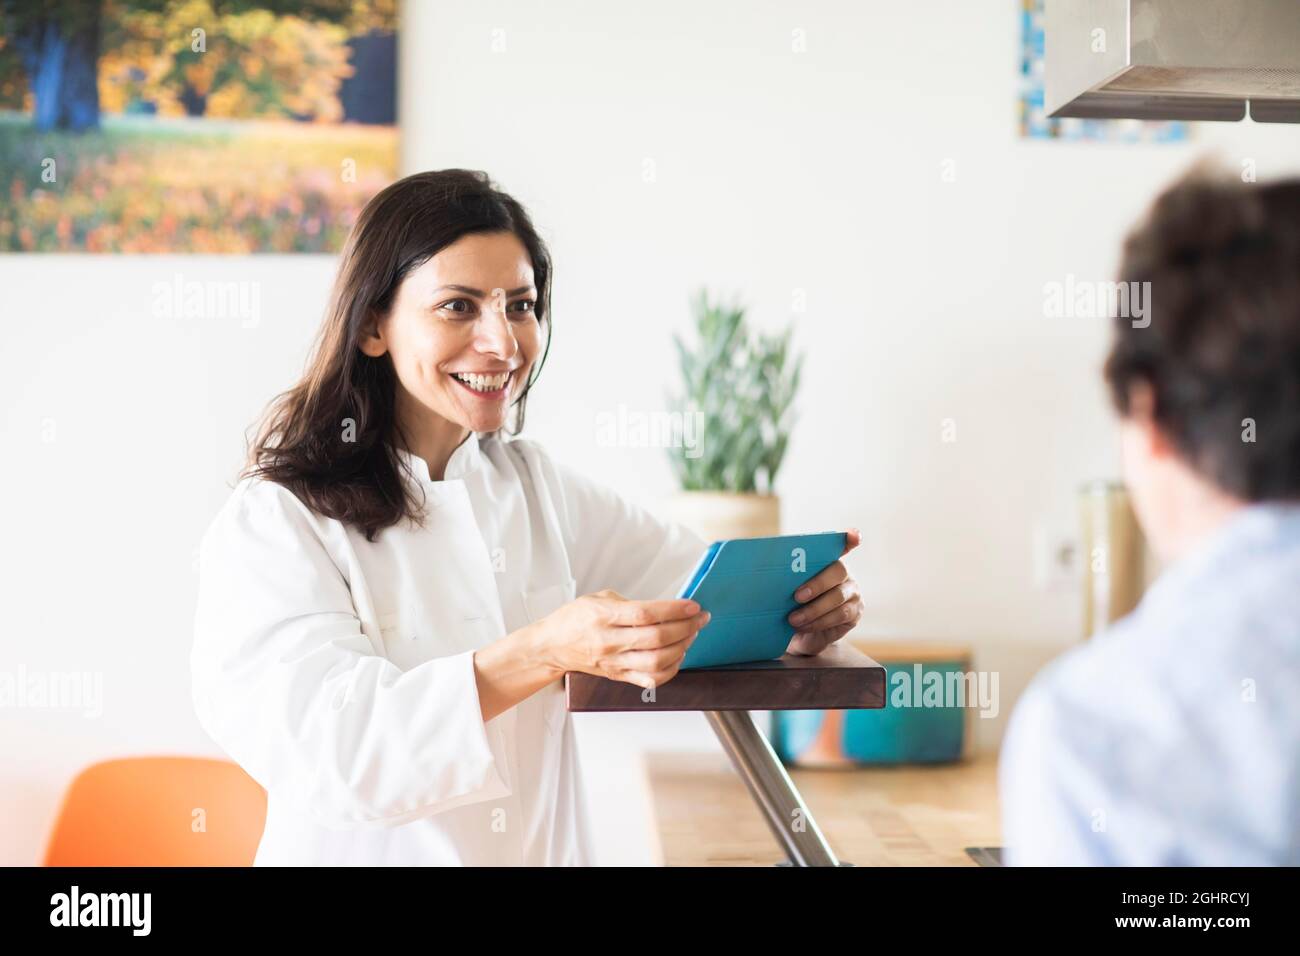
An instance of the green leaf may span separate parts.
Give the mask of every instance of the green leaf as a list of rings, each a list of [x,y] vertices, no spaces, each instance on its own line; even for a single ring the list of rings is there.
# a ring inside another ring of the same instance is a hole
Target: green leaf
[[[713,300],[703,287],[690,299],[696,341],[693,347],[674,333],[682,386],[676,409],[684,413],[691,404],[705,416],[698,458],[686,458],[682,449],[671,449],[673,468],[683,489],[755,492],[760,486],[770,492],[784,458],[794,417],[792,410],[801,375],[803,355],[791,361],[792,325],[775,334],[752,334],[745,323],[745,309],[738,301],[728,304]]]

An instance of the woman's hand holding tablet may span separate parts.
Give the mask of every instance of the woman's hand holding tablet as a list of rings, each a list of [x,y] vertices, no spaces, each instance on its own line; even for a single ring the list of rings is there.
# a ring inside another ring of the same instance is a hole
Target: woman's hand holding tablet
[[[539,653],[558,676],[572,670],[652,688],[667,682],[676,674],[689,647],[711,616],[694,599],[630,600],[610,589],[579,597],[529,626],[535,630]]]
[[[795,591],[794,598],[804,606],[792,612],[787,619],[797,630],[788,647],[788,653],[814,656],[851,631],[861,618],[863,607],[859,586],[849,572],[842,559],[828,566]],[[843,555],[859,546],[862,538],[858,529],[848,529]]]

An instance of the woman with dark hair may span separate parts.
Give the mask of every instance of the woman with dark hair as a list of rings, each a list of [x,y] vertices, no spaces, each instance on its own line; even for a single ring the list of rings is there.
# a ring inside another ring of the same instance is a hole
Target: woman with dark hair
[[[1139,323],[1119,315],[1105,375],[1119,417],[1124,477],[1148,541],[1166,567],[1136,610],[1108,631],[1062,657],[1036,677],[1014,711],[1002,750],[1000,785],[1007,858],[1011,864],[1196,865],[1300,865],[1300,502],[1300,178],[1255,185],[1198,171],[1163,193],[1125,244],[1121,281],[1148,284],[1150,316]]]
[[[332,303],[302,381],[273,402],[251,446],[248,467],[203,539],[192,667],[194,706],[207,732],[268,791],[267,820],[257,864],[584,864],[592,862],[574,732],[562,697],[562,674],[576,670],[653,688],[671,679],[708,616],[692,601],[673,599],[705,544],[555,462],[535,443],[516,436],[550,344],[552,260],[523,208],[480,173],[450,169],[410,176],[381,191],[362,211],[343,253]],[[801,587],[791,651],[815,654],[851,629],[861,615],[861,599],[841,561]]]

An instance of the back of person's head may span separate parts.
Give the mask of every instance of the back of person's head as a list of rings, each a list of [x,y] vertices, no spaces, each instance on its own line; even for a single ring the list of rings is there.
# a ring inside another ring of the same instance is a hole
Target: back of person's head
[[[1148,215],[1126,240],[1119,278],[1123,283],[1149,283],[1149,324],[1117,317],[1115,338],[1104,372],[1119,413],[1128,417],[1135,389],[1150,389],[1152,422],[1194,471],[1230,496],[1245,501],[1300,499],[1300,177],[1267,183],[1250,183],[1197,170],[1158,196]]]

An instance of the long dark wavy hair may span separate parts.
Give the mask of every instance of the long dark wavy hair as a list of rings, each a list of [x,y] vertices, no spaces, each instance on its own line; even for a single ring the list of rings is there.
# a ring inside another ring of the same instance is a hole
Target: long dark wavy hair
[[[550,348],[552,267],[549,253],[522,205],[495,186],[484,172],[455,169],[418,173],[395,182],[374,196],[361,212],[345,244],[329,307],[300,382],[274,398],[259,422],[241,477],[256,476],[282,484],[317,513],[354,525],[372,542],[379,531],[404,519],[423,524],[425,505],[402,476],[403,463],[390,443],[411,447],[395,416],[397,379],[389,353],[374,359],[361,351],[358,344],[370,321],[387,315],[398,287],[408,273],[465,235],[508,231],[519,238],[531,258],[537,292],[536,317],[547,329],[545,350],[513,406],[514,425],[505,428],[512,436],[523,430],[527,396],[536,381]]]

